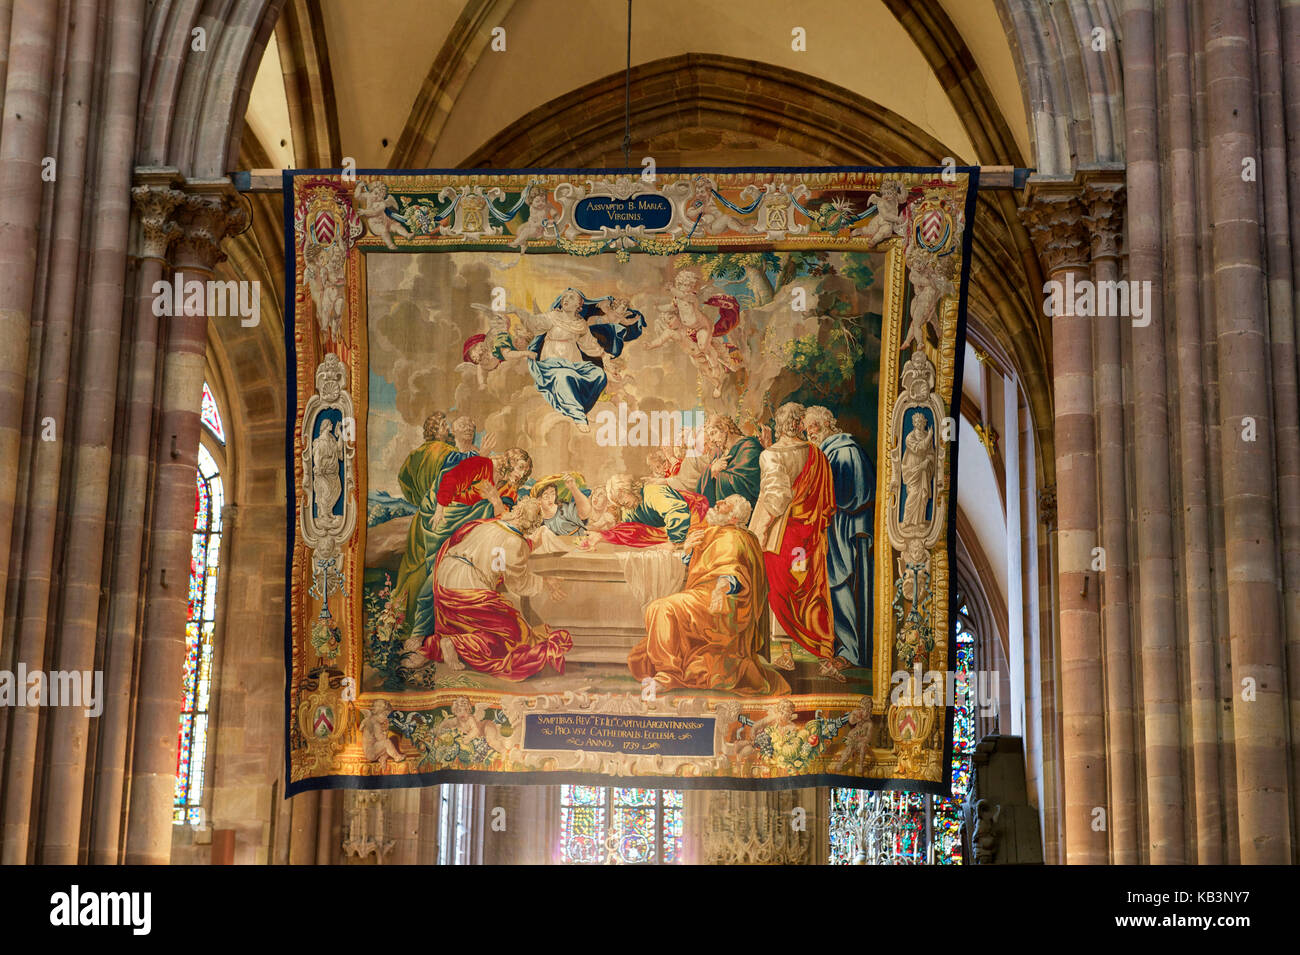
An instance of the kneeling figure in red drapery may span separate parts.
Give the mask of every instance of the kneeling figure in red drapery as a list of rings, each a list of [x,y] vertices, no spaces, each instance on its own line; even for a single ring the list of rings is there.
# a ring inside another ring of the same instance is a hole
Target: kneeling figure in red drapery
[[[548,664],[563,674],[566,654],[574,644],[568,631],[530,625],[505,594],[519,598],[547,591],[553,601],[566,596],[557,584],[530,571],[527,564],[532,548],[531,535],[542,525],[540,502],[526,498],[500,518],[479,519],[465,525],[441,546],[435,566],[434,588],[435,620],[432,633],[414,635],[407,645],[406,664],[418,666],[434,660],[456,670],[468,667],[505,680],[520,681],[536,675]]]

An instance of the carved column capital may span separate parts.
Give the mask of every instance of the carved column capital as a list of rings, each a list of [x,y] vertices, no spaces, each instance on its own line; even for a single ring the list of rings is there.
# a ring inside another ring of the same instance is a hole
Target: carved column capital
[[[243,230],[248,223],[248,215],[243,202],[229,180],[205,181],[187,181],[174,168],[160,167],[137,167],[131,193],[140,226],[138,255],[142,258],[160,259],[186,271],[210,273],[225,256],[220,247],[224,239]]]
[[[1070,183],[1060,187],[1050,188],[1040,187],[1027,190],[1027,203],[1018,209],[1048,275],[1067,269],[1085,269],[1089,266],[1091,244],[1088,226],[1084,220],[1088,210],[1084,202],[1082,191],[1077,185]]]
[[[181,180],[176,169],[159,168],[155,169],[137,169],[135,177],[136,183],[130,192],[141,227],[139,257],[166,260],[171,245],[181,230],[175,220],[175,210],[185,197],[184,192],[177,188]]]
[[[1090,232],[1093,258],[1119,258],[1123,236],[1123,212],[1126,204],[1125,187],[1122,179],[1090,179],[1085,183],[1083,200],[1088,210],[1082,219]]]
[[[178,269],[210,272],[226,257],[220,246],[223,240],[242,231],[248,222],[248,214],[238,195],[228,181],[217,184],[186,184],[186,193],[176,212],[176,219],[180,230],[174,241],[173,262]]]

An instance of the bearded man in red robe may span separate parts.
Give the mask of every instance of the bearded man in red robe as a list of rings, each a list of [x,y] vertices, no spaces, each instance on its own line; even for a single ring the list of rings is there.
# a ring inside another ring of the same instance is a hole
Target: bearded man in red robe
[[[768,601],[778,621],[795,642],[821,660],[821,673],[841,683],[845,680],[834,655],[835,636],[830,598],[826,529],[835,513],[833,476],[825,453],[802,437],[804,406],[786,402],[775,414],[776,441],[760,455],[760,486],[749,527],[762,544],[769,585]]]

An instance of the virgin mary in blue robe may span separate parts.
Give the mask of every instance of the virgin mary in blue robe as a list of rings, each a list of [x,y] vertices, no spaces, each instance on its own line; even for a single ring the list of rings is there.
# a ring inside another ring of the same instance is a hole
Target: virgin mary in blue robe
[[[526,318],[537,333],[527,349],[539,357],[528,361],[529,370],[539,391],[554,409],[578,423],[585,429],[588,425],[587,417],[605,389],[607,378],[602,359],[604,355],[620,356],[625,342],[640,338],[646,322],[640,312],[628,309],[624,321],[589,324],[590,318],[605,314],[600,305],[610,299],[589,299],[580,291],[570,288],[559,295],[546,314]]]

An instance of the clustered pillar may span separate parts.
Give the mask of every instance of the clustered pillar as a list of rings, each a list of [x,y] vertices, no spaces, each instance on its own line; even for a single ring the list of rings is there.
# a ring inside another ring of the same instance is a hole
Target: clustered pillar
[[[1031,235],[1038,243],[1050,289],[1056,290],[1047,307],[1051,314],[1057,499],[1060,711],[1065,714],[1060,741],[1065,787],[1064,822],[1067,862],[1100,863],[1107,859],[1107,836],[1095,823],[1095,810],[1107,805],[1103,663],[1099,603],[1099,581],[1094,569],[1099,528],[1094,392],[1095,369],[1091,319],[1077,313],[1071,290],[1090,280],[1088,235],[1083,219],[1087,209],[1071,188],[1039,187],[1026,216]]]
[[[153,531],[148,554],[149,576],[144,582],[145,603],[133,745],[130,816],[134,821],[127,835],[125,862],[136,864],[166,863],[171,853],[171,821],[168,812],[175,783],[176,761],[176,729],[179,711],[174,675],[181,671],[186,650],[185,635],[195,475],[200,428],[198,395],[203,385],[206,335],[204,310],[186,310],[186,314],[169,316],[157,411],[157,431],[153,448],[155,464]],[[224,257],[218,244],[226,235],[240,230],[247,223],[247,213],[228,183],[187,183],[185,194],[176,205],[177,225],[172,246],[172,265],[184,284],[211,279],[215,265]]]
[[[56,22],[57,4],[19,4],[14,8],[5,75],[8,95],[0,144],[0,178],[6,198],[0,223],[0,322],[6,343],[0,375],[0,582],[4,582],[0,669],[103,673],[101,712],[91,717],[79,706],[0,706],[0,858],[6,863],[167,862],[172,850],[171,804],[174,786],[199,421],[207,332],[204,313],[174,315],[158,307],[154,284],[179,272],[202,283],[222,257],[221,242],[244,225],[247,213],[229,182],[188,180],[175,169],[138,169],[134,163],[143,16],[142,3],[83,0],[70,21]],[[44,157],[53,108],[60,108],[58,148]]]
[[[1297,583],[1300,572],[1300,453],[1294,277],[1297,139],[1282,91],[1296,93],[1297,56],[1282,37],[1295,8],[1237,3],[1133,0],[1123,8],[1125,164],[1030,180],[1022,216],[1052,282],[1075,281],[1075,301],[1062,301],[1051,316],[1055,417],[1060,671],[1039,677],[1060,679],[1060,745],[1065,798],[1064,818],[1046,841],[1065,843],[1058,862],[1294,863],[1298,711],[1287,703],[1287,680],[1300,672]]]
[[[1124,376],[1121,329],[1118,321],[1092,322],[1095,363],[1093,386],[1097,413],[1096,426],[1098,454],[1100,545],[1105,558],[1099,571],[1106,698],[1106,747],[1109,776],[1109,829],[1111,857],[1119,865],[1138,862],[1138,813],[1136,781],[1134,702],[1129,581],[1132,563],[1129,556],[1125,437]],[[1090,234],[1093,281],[1098,283],[1118,281],[1123,199],[1122,181],[1114,174],[1088,180],[1083,196],[1089,213],[1083,218]]]

